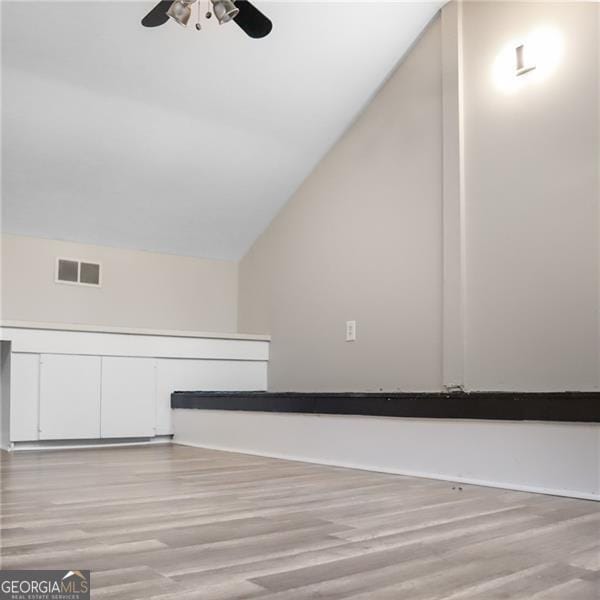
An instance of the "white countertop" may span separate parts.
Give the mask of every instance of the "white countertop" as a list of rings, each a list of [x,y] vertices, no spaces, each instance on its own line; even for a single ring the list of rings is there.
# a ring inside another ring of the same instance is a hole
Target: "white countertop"
[[[159,330],[151,329],[118,327],[95,325],[50,323],[19,321],[10,321],[4,320],[0,322],[0,328],[12,328],[46,330],[87,332],[100,333],[114,333],[132,335],[140,335],[193,338],[225,339],[236,340],[267,341],[271,339],[269,335],[255,334],[211,332],[202,332],[182,330]]]

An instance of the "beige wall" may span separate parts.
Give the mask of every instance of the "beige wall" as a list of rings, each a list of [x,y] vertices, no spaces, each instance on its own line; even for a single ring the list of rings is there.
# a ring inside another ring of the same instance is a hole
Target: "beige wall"
[[[270,390],[438,390],[445,384],[462,384],[469,390],[600,390],[600,256],[599,47],[600,5],[596,3],[465,2],[461,11],[447,5],[443,22],[436,18],[365,112],[313,172],[239,264],[239,331],[272,334]],[[233,263],[170,256],[3,235],[2,243],[2,318],[9,319],[217,331],[236,331],[237,266]],[[498,87],[492,73],[500,49],[542,27],[557,31],[563,46],[562,59],[544,81],[524,78],[521,87],[509,94]],[[58,255],[102,261],[104,280],[102,290],[54,284],[54,261]],[[344,341],[345,320],[357,320],[358,340],[350,344]],[[462,49],[462,60],[451,60],[452,45]],[[452,362],[451,377],[441,368]]]
[[[442,22],[435,21],[364,114],[311,175],[240,263],[239,328],[272,334],[271,390],[422,390],[457,384],[474,390],[600,390],[600,258],[599,45],[600,3],[488,2],[447,4]],[[498,55],[539,29],[554,30],[563,44],[562,58],[544,79],[539,70],[518,80],[519,88],[510,93],[499,87],[493,71]],[[358,341],[344,343],[344,322],[350,318],[358,321]]]
[[[273,334],[269,377],[271,390],[435,390],[441,387],[441,61],[440,24],[437,18],[359,120],[327,156],[240,263],[240,329]],[[344,341],[346,320],[357,320],[358,340],[352,344]]]
[[[235,262],[208,260],[3,234],[1,239],[2,263],[1,300],[1,319],[148,328],[227,332],[235,332],[237,323],[237,266]],[[60,284],[55,283],[55,261],[58,256],[63,257],[99,261],[102,265],[102,287],[98,288]]]
[[[467,2],[464,6],[464,108],[466,220],[466,383],[474,389],[504,389],[595,390],[599,384],[599,245],[599,120],[599,3],[557,3]],[[558,38],[546,51],[537,69],[545,70],[544,58],[548,59],[560,45],[563,49],[554,70],[541,79],[535,72],[507,83],[521,85],[513,90],[499,84],[491,69],[503,47],[514,39],[527,39],[532,32],[546,30],[550,39]]]

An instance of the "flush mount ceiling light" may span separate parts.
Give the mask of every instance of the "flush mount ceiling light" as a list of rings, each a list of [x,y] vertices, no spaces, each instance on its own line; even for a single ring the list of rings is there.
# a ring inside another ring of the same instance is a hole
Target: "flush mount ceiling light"
[[[262,38],[269,34],[272,29],[272,22],[247,0],[208,0],[209,4],[205,15],[207,19],[214,13],[219,23],[223,24],[233,21],[251,38]],[[195,29],[200,30],[201,0],[161,0],[142,20],[142,26],[150,28],[160,26],[167,22],[170,18],[185,27],[189,21],[192,11],[192,5],[197,3],[198,19]]]

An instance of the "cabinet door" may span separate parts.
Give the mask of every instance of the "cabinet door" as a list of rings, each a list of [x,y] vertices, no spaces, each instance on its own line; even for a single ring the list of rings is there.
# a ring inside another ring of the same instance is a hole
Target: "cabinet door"
[[[155,435],[155,397],[156,393],[155,372],[155,359],[143,358],[113,357],[102,357],[101,432],[102,438],[149,437]]]
[[[101,375],[101,358],[97,356],[63,355],[42,354],[40,365],[40,439],[94,439],[100,437],[100,397]]]
[[[10,442],[39,440],[39,374],[40,354],[12,353],[11,357],[10,374]]]

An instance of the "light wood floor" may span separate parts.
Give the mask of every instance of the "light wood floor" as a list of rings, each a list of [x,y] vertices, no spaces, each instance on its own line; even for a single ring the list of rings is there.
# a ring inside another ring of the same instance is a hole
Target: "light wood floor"
[[[92,569],[92,598],[127,600],[243,599],[288,600],[350,598],[354,600],[453,599],[593,600],[600,598],[600,503],[470,486],[459,488],[451,483],[328,467],[177,446],[145,447],[1,454],[2,568]]]

